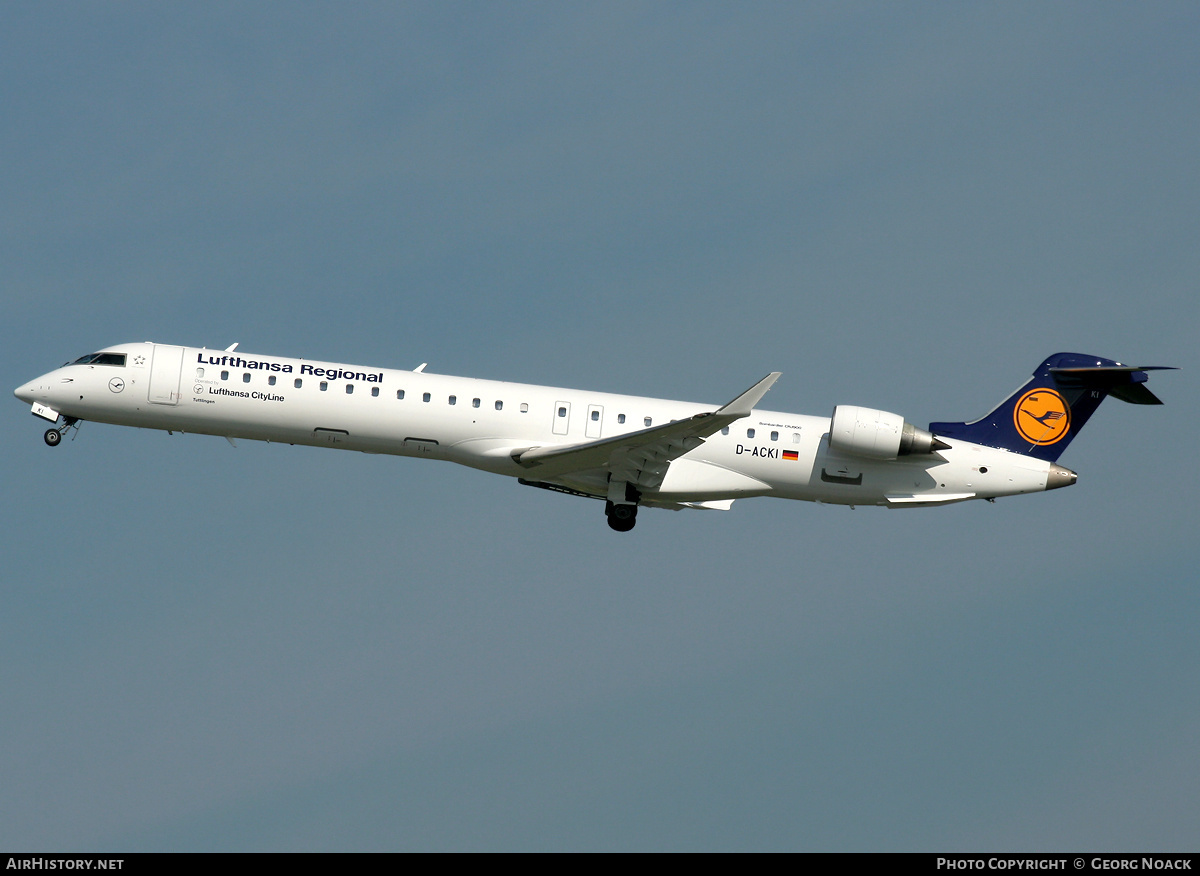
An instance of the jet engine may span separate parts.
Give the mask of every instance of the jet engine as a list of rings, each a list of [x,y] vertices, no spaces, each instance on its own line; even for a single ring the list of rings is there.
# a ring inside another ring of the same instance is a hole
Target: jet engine
[[[918,428],[907,422],[898,414],[855,406],[839,405],[834,408],[829,436],[829,444],[832,449],[842,453],[879,459],[892,459],[913,454],[927,454],[950,447],[928,431]]]

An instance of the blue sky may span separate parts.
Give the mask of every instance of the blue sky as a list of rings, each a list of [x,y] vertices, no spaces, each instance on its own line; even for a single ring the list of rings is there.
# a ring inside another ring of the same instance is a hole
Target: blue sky
[[[904,512],[744,500],[728,513],[645,512],[627,537],[608,531],[598,505],[443,464],[84,425],[76,440],[46,449],[38,423],[14,400],[5,407],[0,636],[0,847],[57,850],[652,849],[941,850],[1193,850],[1200,820],[1200,663],[1194,463],[1200,143],[1200,12],[1194,4],[126,4],[10,4],[0,39],[2,354],[10,387],[109,343],[149,340],[402,368],[722,403],[771,369],[785,372],[767,400],[772,408],[824,415],[841,402],[894,410],[916,424],[979,416],[1052,352],[1070,350],[1185,369],[1154,376],[1161,409],[1107,403],[1060,461],[1081,474],[1077,486],[1042,496]]]

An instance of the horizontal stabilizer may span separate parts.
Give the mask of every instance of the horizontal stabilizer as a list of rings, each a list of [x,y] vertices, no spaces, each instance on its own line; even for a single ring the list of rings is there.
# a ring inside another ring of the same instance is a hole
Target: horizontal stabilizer
[[[1139,371],[1160,370],[1180,370],[1175,366],[1131,366],[1119,365],[1107,366],[1100,365],[1096,366],[1074,367],[1051,367],[1049,372],[1067,374],[1074,373],[1083,374],[1091,372],[1096,373],[1101,372],[1116,373],[1131,373]]]
[[[1132,404],[1153,405],[1160,405],[1164,403],[1143,384],[1133,384],[1126,386],[1119,386],[1111,388],[1108,393],[1113,397]]]
[[[1152,366],[1098,365],[1100,366],[1050,368],[1050,372],[1059,384],[1065,387],[1077,387],[1103,389],[1113,397],[1132,404],[1161,405],[1162,401],[1144,386],[1148,376],[1144,372],[1155,370],[1179,370],[1170,366]]]

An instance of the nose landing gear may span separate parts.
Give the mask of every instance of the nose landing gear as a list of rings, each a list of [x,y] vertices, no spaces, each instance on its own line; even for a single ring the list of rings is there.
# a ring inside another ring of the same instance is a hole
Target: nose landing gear
[[[46,446],[55,447],[60,444],[65,433],[69,430],[73,428],[77,430],[81,421],[73,417],[64,417],[64,423],[62,427],[48,429],[43,435]]]

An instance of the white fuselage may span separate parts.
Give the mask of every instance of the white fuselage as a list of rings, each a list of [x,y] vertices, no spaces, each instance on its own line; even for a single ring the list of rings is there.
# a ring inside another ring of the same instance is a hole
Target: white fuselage
[[[559,472],[545,478],[513,457],[532,448],[585,444],[714,410],[712,405],[196,348],[142,343],[105,348],[125,357],[125,365],[71,363],[17,389],[17,397],[69,418],[154,429],[446,460],[474,468],[603,497],[606,490],[603,470]],[[1046,490],[1051,464],[1003,450],[957,441],[938,453],[884,460],[840,454],[829,448],[830,418],[755,409],[672,462],[660,486],[642,497],[643,504],[673,507],[764,495],[840,504],[909,507]]]

